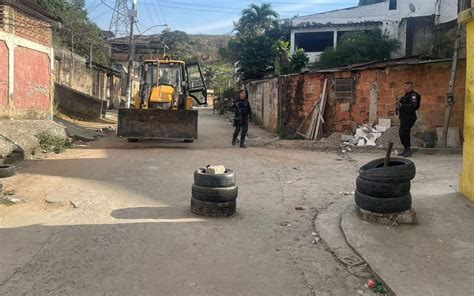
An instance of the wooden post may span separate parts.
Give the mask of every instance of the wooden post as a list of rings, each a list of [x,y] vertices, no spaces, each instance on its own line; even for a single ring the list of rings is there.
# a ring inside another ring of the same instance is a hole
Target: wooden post
[[[394,146],[393,142],[389,142],[388,145],[388,146],[386,154],[384,163],[384,167],[388,167],[390,162],[390,158],[392,149],[393,149],[393,144]]]

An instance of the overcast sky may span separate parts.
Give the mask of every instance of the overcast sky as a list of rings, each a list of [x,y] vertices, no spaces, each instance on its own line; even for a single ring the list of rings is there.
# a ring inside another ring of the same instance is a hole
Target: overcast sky
[[[256,0],[252,1],[212,0],[137,0],[138,14],[138,28],[142,32],[151,26],[162,24],[166,24],[173,30],[181,30],[191,34],[201,33],[206,34],[230,34],[233,28],[233,21],[238,20],[241,11],[249,5],[253,3],[257,4],[270,2],[275,10],[279,13],[281,17],[286,17],[290,18],[300,14],[300,16],[348,7],[357,6],[358,0],[284,0],[262,1]],[[95,22],[103,29],[108,30],[112,14],[112,9],[106,6],[114,7],[115,0],[86,0],[86,8],[89,13],[90,19]],[[163,28],[158,27],[148,31],[147,33],[159,33]],[[131,0],[127,1],[131,4]]]

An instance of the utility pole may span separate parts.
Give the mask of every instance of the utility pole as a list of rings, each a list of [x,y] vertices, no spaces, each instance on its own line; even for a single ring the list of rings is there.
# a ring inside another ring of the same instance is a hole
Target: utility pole
[[[452,112],[455,102],[455,93],[454,95],[455,87],[457,66],[459,55],[459,51],[461,43],[462,37],[463,26],[462,22],[457,24],[456,36],[453,59],[452,63],[451,72],[448,91],[447,98],[447,103],[448,105],[446,109],[445,114],[443,125],[442,135],[442,139],[439,139],[439,147],[443,148],[447,148],[447,142],[449,127],[449,123],[451,118]],[[460,11],[463,11],[465,6],[465,1],[461,0],[459,6],[460,4]]]
[[[91,42],[90,47],[89,61],[89,65],[92,70],[93,55],[93,45]]]
[[[132,7],[129,13],[130,17],[130,39],[129,43],[130,51],[128,65],[127,87],[126,96],[126,108],[130,108],[130,105],[132,97],[132,83],[133,77],[135,52],[134,33],[134,26],[136,22],[136,18],[137,14],[136,8],[137,0],[132,0]]]

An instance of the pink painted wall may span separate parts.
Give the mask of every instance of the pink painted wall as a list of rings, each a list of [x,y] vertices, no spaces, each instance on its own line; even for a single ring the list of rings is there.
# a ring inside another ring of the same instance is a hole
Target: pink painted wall
[[[39,52],[23,47],[17,46],[15,49],[14,76],[15,74],[14,85],[14,106],[17,111],[33,111],[40,112],[49,111],[51,107],[50,92],[51,85],[50,84],[50,62],[47,54]]]
[[[0,110],[5,109],[8,103],[8,85],[9,81],[8,72],[8,49],[4,41],[0,41]]]

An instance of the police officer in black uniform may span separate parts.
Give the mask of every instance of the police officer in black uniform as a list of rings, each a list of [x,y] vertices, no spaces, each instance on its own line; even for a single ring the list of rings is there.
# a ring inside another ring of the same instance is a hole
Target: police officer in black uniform
[[[412,82],[405,82],[404,87],[405,94],[399,101],[399,105],[398,110],[400,121],[400,125],[399,134],[401,142],[404,147],[403,152],[397,154],[404,157],[408,157],[412,155],[411,144],[411,130],[415,123],[417,119],[416,111],[420,108],[421,97],[418,93],[414,91],[414,87]]]
[[[239,133],[241,133],[240,142],[240,148],[248,148],[245,144],[245,140],[248,130],[249,121],[251,118],[251,109],[250,104],[248,100],[248,92],[244,89],[239,90],[239,99],[235,100],[230,108],[231,111],[235,113],[234,121],[234,125],[235,129],[232,140],[232,145],[236,144]]]

